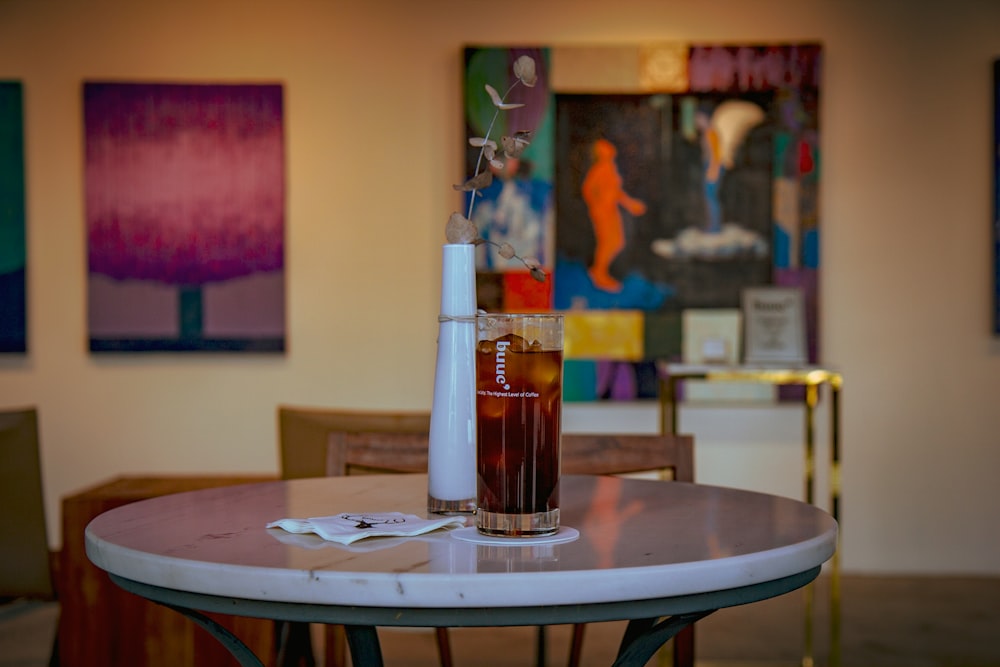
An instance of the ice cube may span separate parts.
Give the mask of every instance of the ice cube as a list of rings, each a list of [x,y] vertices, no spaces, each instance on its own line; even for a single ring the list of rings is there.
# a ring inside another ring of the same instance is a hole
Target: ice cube
[[[528,342],[522,337],[515,334],[508,334],[502,338],[509,340],[510,342],[509,350],[515,352],[525,352],[529,350],[530,346]]]

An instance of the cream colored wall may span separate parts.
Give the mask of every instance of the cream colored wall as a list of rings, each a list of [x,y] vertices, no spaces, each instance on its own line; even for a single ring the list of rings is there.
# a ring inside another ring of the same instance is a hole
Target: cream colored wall
[[[449,186],[460,178],[459,53],[465,43],[587,44],[666,40],[719,41],[821,40],[825,46],[823,124],[823,345],[826,359],[844,369],[843,566],[847,571],[1000,573],[1000,445],[1000,345],[990,334],[991,59],[1000,55],[1000,4],[968,0],[914,3],[906,0],[726,0],[508,1],[431,1],[100,1],[0,0],[0,77],[24,82],[27,143],[30,355],[0,358],[0,405],[36,404],[40,409],[51,540],[58,544],[59,497],[120,472],[276,471],[275,406],[281,403],[383,408],[429,408],[442,227],[456,200]],[[287,128],[288,353],[283,356],[152,355],[92,356],[86,352],[80,84],[97,79],[196,81],[281,81],[285,84]],[[701,480],[754,485],[767,473],[781,492],[799,490],[778,464],[748,472],[747,464],[766,455],[797,456],[798,412],[782,407],[745,413],[687,411],[681,426],[698,434]],[[570,407],[568,426],[655,424],[648,407]]]

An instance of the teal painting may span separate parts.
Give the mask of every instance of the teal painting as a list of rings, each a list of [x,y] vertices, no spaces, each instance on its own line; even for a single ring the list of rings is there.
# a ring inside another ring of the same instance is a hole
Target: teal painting
[[[25,200],[24,146],[23,127],[23,98],[22,85],[18,82],[0,81],[0,353],[17,353],[27,351]]]

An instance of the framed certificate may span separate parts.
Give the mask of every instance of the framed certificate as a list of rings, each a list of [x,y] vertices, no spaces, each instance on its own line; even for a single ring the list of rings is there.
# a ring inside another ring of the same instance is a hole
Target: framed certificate
[[[804,365],[807,361],[804,303],[803,292],[797,288],[774,287],[752,287],[742,291],[742,307],[744,326],[744,336],[745,364],[781,364]]]

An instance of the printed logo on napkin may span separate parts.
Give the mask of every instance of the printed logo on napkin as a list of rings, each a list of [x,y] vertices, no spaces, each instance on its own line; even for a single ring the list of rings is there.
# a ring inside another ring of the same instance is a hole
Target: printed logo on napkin
[[[460,527],[465,525],[466,519],[460,516],[424,519],[416,515],[397,512],[368,513],[360,512],[345,512],[329,516],[304,519],[283,519],[267,523],[266,528],[279,528],[292,533],[314,533],[325,540],[348,544],[364,538],[379,536],[415,536],[446,527]]]

